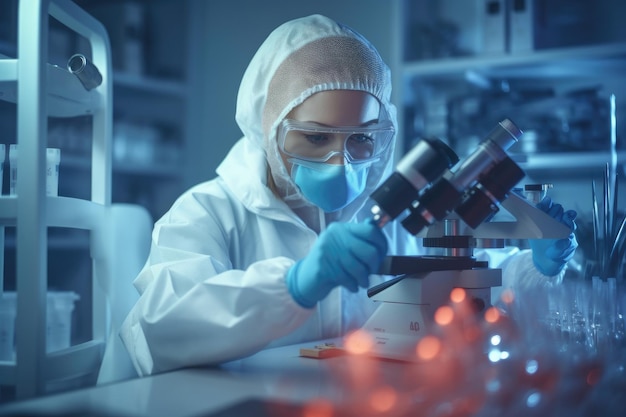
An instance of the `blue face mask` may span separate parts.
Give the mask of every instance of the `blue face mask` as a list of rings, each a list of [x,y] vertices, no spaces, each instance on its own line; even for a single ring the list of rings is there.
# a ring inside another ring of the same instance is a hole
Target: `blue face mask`
[[[291,159],[293,165],[291,175],[294,181],[298,186],[303,195],[311,202],[327,212],[332,212],[342,209],[357,198],[365,189],[370,163],[355,165],[351,164],[339,165]]]

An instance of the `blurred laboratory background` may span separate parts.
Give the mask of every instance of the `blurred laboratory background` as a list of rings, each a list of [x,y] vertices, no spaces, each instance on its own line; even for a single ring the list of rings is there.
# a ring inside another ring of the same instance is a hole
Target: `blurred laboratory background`
[[[113,202],[138,204],[147,208],[154,221],[164,214],[179,194],[196,183],[213,178],[217,166],[241,134],[235,122],[235,104],[240,79],[252,55],[271,30],[288,19],[320,12],[351,26],[366,36],[378,49],[392,71],[399,124],[398,159],[421,137],[440,137],[461,155],[467,155],[498,121],[508,116],[526,133],[510,151],[528,176],[523,182],[553,184],[549,192],[555,200],[579,212],[579,269],[572,268],[572,273],[584,274],[583,256],[592,257],[593,183],[601,190],[608,163],[624,176],[626,123],[622,115],[626,114],[626,2],[620,0],[319,0],[308,2],[285,0],[75,0],[78,5],[105,25],[111,41],[113,74]],[[92,276],[88,231],[50,229],[48,233],[48,289],[77,293],[72,321],[72,344],[90,339],[92,328]],[[90,198],[91,116],[48,118],[48,147],[61,149],[58,190],[59,196]],[[70,57],[78,52],[90,56],[89,43],[50,17],[48,43],[49,63],[65,68]],[[0,57],[17,57],[17,0],[0,1]],[[16,144],[16,105],[8,85],[0,81],[0,144]],[[4,291],[15,291],[15,234],[7,227],[4,252]],[[6,156],[2,194],[9,194],[9,160]]]

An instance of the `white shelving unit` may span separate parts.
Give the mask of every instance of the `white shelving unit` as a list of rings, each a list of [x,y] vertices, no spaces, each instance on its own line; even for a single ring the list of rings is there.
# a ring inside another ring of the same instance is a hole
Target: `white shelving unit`
[[[23,399],[54,391],[55,384],[97,373],[101,362],[109,327],[106,294],[101,289],[109,285],[116,272],[115,253],[110,237],[114,230],[111,199],[112,137],[112,89],[109,39],[105,27],[70,0],[20,0],[18,8],[18,59],[0,58],[0,83],[6,89],[14,85],[15,97],[2,97],[17,102],[17,141],[20,151],[17,196],[1,196],[0,201],[0,222],[3,227],[16,227],[16,270],[17,312],[15,330],[15,362],[0,362],[0,385],[14,385],[16,399]],[[48,238],[47,233],[50,227],[81,229],[89,231],[91,257],[93,261],[92,336],[90,340],[57,352],[46,353],[46,334]],[[45,193],[47,128],[48,116],[69,117],[89,114],[92,119],[91,198],[87,200],[65,197],[47,197]],[[86,39],[91,45],[92,61],[102,74],[103,82],[88,92],[75,76],[62,68],[48,64],[47,46],[49,15]]]
[[[112,202],[142,204],[156,219],[164,214],[178,196],[192,184],[198,182],[194,176],[198,168],[188,163],[190,159],[189,153],[201,136],[197,133],[200,113],[192,103],[201,95],[200,89],[191,87],[193,75],[198,73],[197,52],[192,49],[191,41],[199,43],[197,24],[192,25],[191,21],[201,21],[202,2],[185,0],[179,2],[131,0],[110,1],[104,0],[72,0],[81,8],[101,23],[108,32],[111,46],[112,86],[114,96],[113,113]],[[48,125],[48,146],[63,149],[60,173],[63,195],[85,198],[89,191],[91,117],[56,117],[50,119]],[[58,65],[63,73],[68,58],[75,53],[91,56],[89,42],[54,19],[50,19],[48,41],[49,63]],[[0,53],[13,58],[17,56],[17,0],[0,1]],[[0,106],[0,122],[4,127],[0,142],[7,145],[15,142],[16,134],[11,120],[16,110],[3,102]],[[17,99],[16,85],[9,86],[0,84],[0,97]],[[59,84],[51,80],[50,89]],[[132,44],[132,54],[125,50]]]
[[[484,104],[487,91],[526,91],[553,90],[553,97],[529,98],[527,107],[522,104],[509,108],[509,117],[517,121],[516,117],[520,118],[519,126],[526,131],[526,115],[530,109],[548,115],[564,102],[558,100],[574,90],[596,87],[606,95],[615,94],[618,114],[626,109],[626,88],[622,81],[626,65],[626,37],[619,30],[612,29],[616,34],[612,40],[610,30],[595,37],[602,43],[587,42],[560,47],[540,48],[517,51],[486,52],[481,49],[486,36],[505,37],[507,32],[503,25],[498,36],[487,32],[486,21],[480,15],[485,3],[498,3],[504,7],[508,1],[488,2],[477,0],[462,3],[445,0],[414,2],[399,0],[394,3],[398,34],[395,53],[395,101],[398,105],[399,135],[405,145],[398,152],[405,152],[417,135],[446,137],[450,132],[451,121],[450,102],[458,97],[474,95],[484,102],[466,100],[467,106]],[[606,138],[607,148],[602,148],[596,139],[580,140],[576,149],[543,149],[527,152],[517,145],[510,151],[518,153],[520,165],[526,172],[552,171],[567,175],[596,170],[610,159],[607,134]],[[414,34],[423,32],[409,30],[409,25],[428,25],[432,22],[455,22],[456,40],[458,55],[450,52],[437,57],[410,57],[410,43],[419,41]],[[610,7],[623,7],[617,2],[604,0],[598,5],[608,10],[597,13],[606,16],[610,15]],[[452,144],[454,149],[463,154],[463,144]],[[619,163],[626,161],[624,152],[618,152]],[[477,130],[487,133],[486,127],[476,126]],[[619,134],[626,135],[623,122]],[[425,15],[415,16],[416,11],[422,11]],[[481,110],[467,109],[480,114]],[[485,113],[480,115],[484,119],[489,116]],[[541,2],[525,2],[536,5]],[[533,25],[528,23],[531,33]]]
[[[155,219],[164,214],[174,201],[188,186],[185,166],[186,154],[197,137],[191,134],[190,100],[194,92],[190,86],[189,75],[193,52],[188,45],[193,35],[189,23],[198,3],[185,0],[177,2],[148,2],[140,0],[124,0],[112,2],[105,0],[75,0],[78,4],[95,17],[107,28],[111,41],[113,72],[113,88],[116,99],[113,108],[113,176],[114,192],[112,196],[113,201],[139,203],[147,207]]]

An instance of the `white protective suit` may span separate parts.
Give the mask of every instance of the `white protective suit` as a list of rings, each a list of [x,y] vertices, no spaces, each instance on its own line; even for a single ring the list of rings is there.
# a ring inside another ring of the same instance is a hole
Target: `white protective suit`
[[[155,225],[149,259],[134,283],[141,296],[123,324],[120,334],[138,373],[144,375],[195,365],[217,364],[247,356],[267,347],[334,337],[362,325],[376,307],[363,290],[355,294],[338,287],[313,309],[302,308],[292,298],[285,283],[286,272],[300,259],[306,256],[321,230],[331,221],[361,221],[370,217],[368,195],[392,172],[394,148],[390,147],[379,163],[371,167],[366,189],[360,197],[339,212],[327,214],[306,202],[289,176],[279,156],[276,141],[276,128],[289,111],[313,94],[324,90],[347,89],[367,91],[376,97],[394,122],[396,111],[390,101],[391,83],[389,70],[373,47],[359,34],[322,16],[314,15],[285,23],[273,32],[256,53],[243,77],[238,97],[236,119],[244,135],[233,147],[217,170],[218,177],[186,191]],[[419,241],[405,232],[398,221],[385,226],[390,254],[420,254]],[[533,270],[529,254],[516,265],[528,271]],[[374,286],[380,277],[371,277]]]

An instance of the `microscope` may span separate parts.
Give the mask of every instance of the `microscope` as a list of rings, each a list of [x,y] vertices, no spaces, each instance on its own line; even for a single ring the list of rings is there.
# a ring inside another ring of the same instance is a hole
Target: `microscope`
[[[375,204],[372,209],[373,220],[381,227],[403,215],[402,226],[415,237],[423,239],[423,246],[442,254],[421,256],[388,256],[379,273],[394,276],[389,280],[368,290],[368,297],[380,304],[363,328],[375,339],[373,355],[384,358],[406,360],[415,360],[415,347],[422,336],[427,334],[432,326],[436,310],[449,302],[450,293],[455,288],[464,288],[477,314],[491,306],[491,289],[502,285],[502,270],[489,268],[487,262],[477,260],[473,255],[474,248],[504,248],[505,239],[535,239],[568,237],[569,228],[534,206],[536,198],[530,199],[511,190],[526,174],[505,152],[523,133],[510,119],[504,119],[492,130],[471,154],[462,160],[443,141],[436,139],[423,139],[399,161],[393,174],[371,194]],[[502,221],[496,219],[496,215],[502,209],[509,213]],[[536,194],[536,186],[530,186],[527,191]]]

